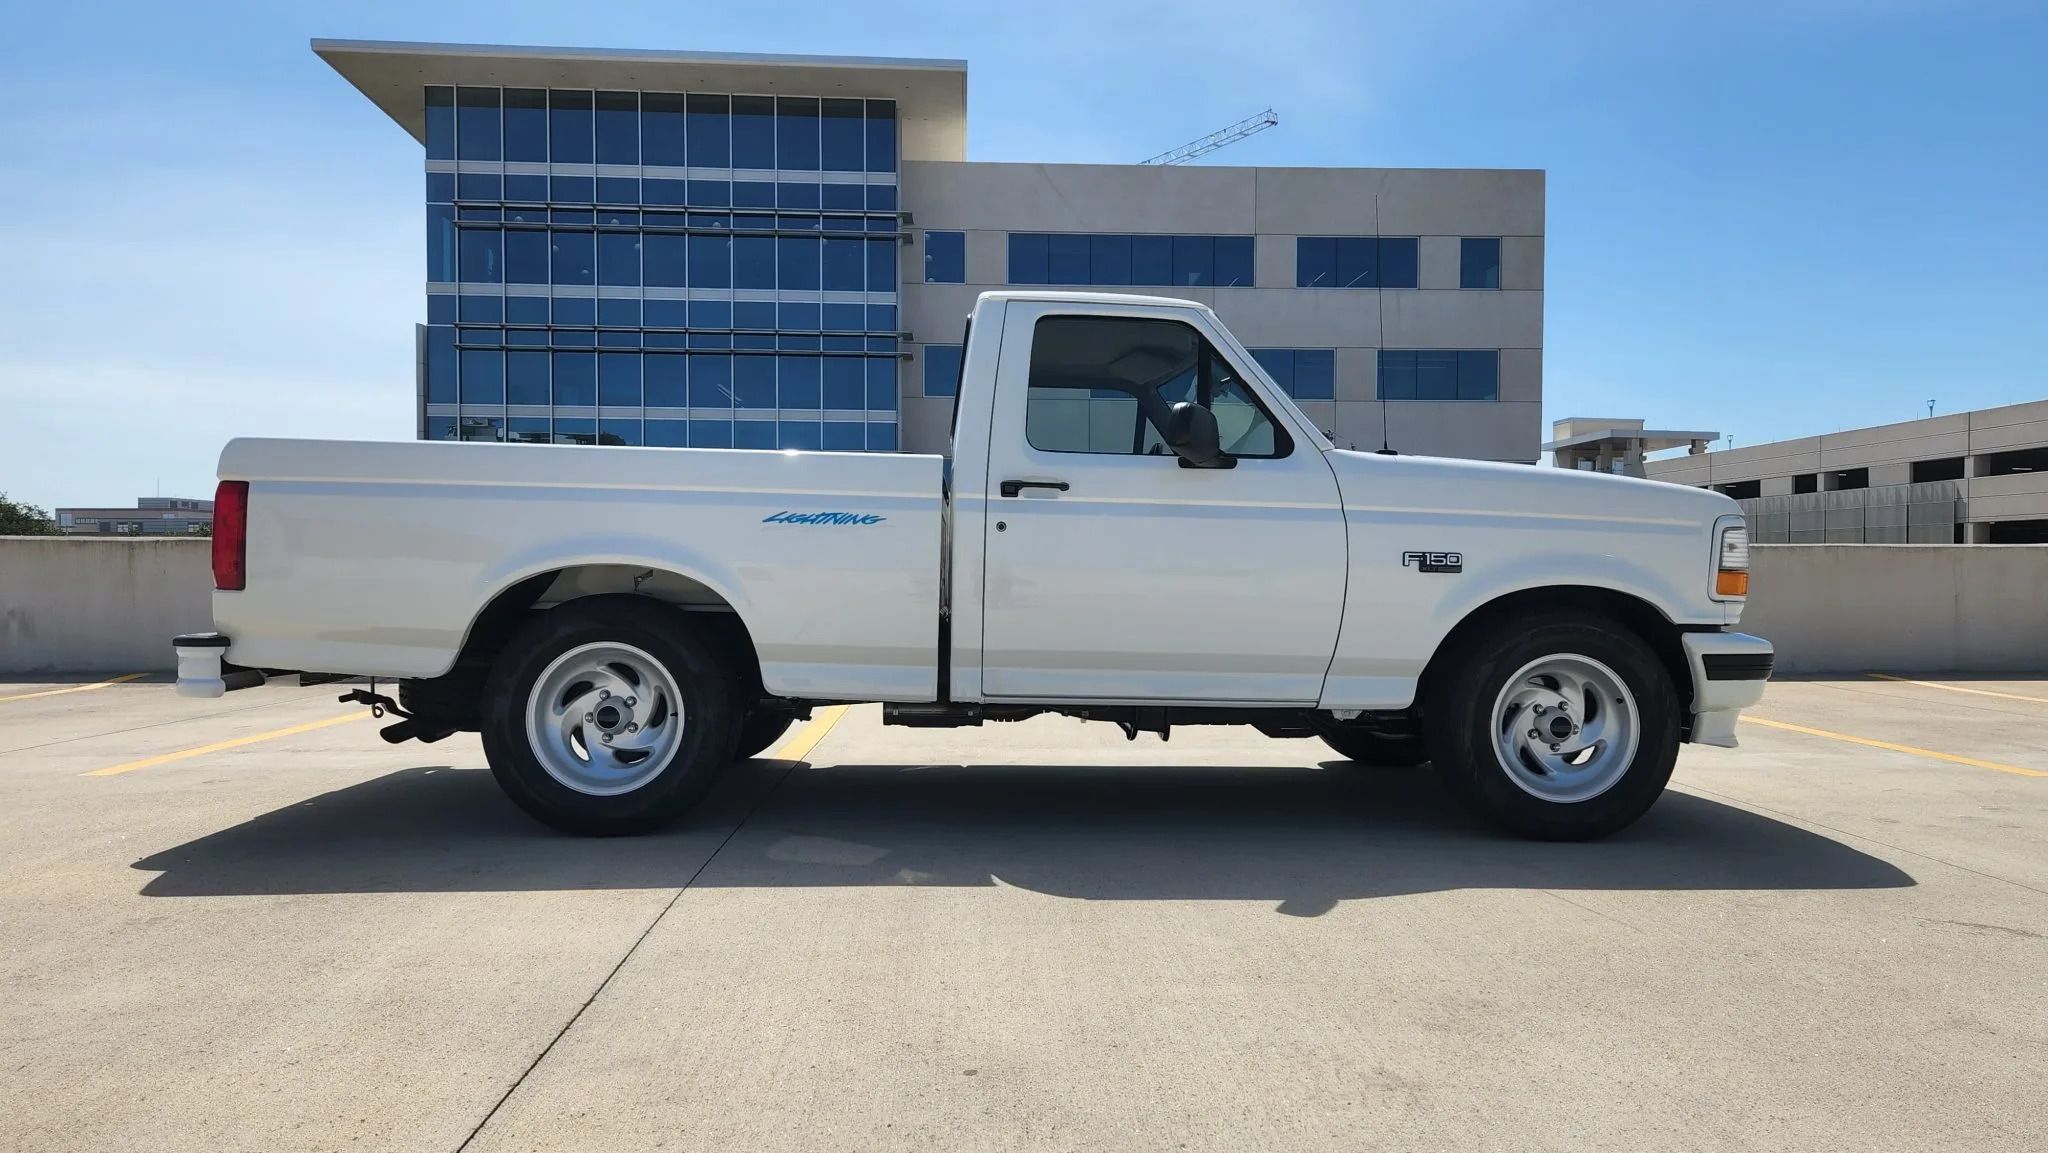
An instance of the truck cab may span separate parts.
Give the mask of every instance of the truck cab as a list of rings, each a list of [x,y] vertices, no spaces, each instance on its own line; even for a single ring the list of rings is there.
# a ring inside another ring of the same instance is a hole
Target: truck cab
[[[1624,477],[1336,449],[1206,306],[1168,298],[1069,292],[989,292],[969,318],[947,457],[718,450],[234,441],[223,454],[215,635],[180,639],[194,666],[184,691],[215,692],[217,662],[401,679],[396,740],[477,729],[499,780],[536,817],[577,832],[648,829],[688,808],[723,763],[762,750],[793,718],[822,703],[881,702],[891,724],[971,725],[1051,711],[1163,734],[1176,724],[1249,724],[1275,736],[1319,736],[1355,764],[1430,764],[1454,795],[1485,819],[1531,837],[1595,837],[1633,821],[1662,791],[1681,742],[1732,745],[1738,710],[1758,699],[1771,665],[1769,643],[1734,631],[1747,590],[1747,532],[1735,503],[1718,494]]]

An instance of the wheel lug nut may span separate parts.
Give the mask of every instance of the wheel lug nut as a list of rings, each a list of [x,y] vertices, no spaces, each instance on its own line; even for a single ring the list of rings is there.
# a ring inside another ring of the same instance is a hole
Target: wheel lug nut
[[[629,723],[626,730],[630,733],[636,733],[639,731],[639,727],[637,723]]]
[[[1551,752],[1556,753],[1561,750],[1561,744],[1553,743],[1548,746]]]
[[[1529,738],[1533,740],[1541,740],[1541,735],[1539,730],[1531,729],[1528,733]]]
[[[610,693],[608,689],[600,689],[600,700],[605,700],[610,698],[612,694]]]
[[[605,733],[600,735],[602,743],[608,744],[612,743],[613,738],[611,734]]]
[[[637,699],[629,696],[625,698],[624,703],[627,707],[634,707],[637,703]]]
[[[1548,711],[1546,705],[1538,704],[1533,707],[1533,714],[1539,716],[1544,714]]]
[[[587,724],[594,723],[594,713],[585,713],[582,720]]]

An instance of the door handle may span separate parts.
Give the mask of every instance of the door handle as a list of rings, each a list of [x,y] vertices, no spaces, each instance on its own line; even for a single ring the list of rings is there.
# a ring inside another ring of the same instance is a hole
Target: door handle
[[[1070,486],[1066,481],[1051,480],[1007,479],[1001,482],[1000,489],[1002,497],[1013,498],[1020,496],[1022,490],[1028,488],[1045,488],[1063,492],[1069,490]]]

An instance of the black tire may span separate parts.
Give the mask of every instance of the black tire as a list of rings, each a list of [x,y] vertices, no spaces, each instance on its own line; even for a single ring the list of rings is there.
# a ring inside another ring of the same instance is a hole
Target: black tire
[[[1483,820],[1527,838],[1550,841],[1591,840],[1614,833],[1640,818],[1663,792],[1673,769],[1681,737],[1679,696],[1664,665],[1642,639],[1614,621],[1591,615],[1560,612],[1476,632],[1446,658],[1425,699],[1425,729],[1437,776],[1456,800]],[[1561,654],[1575,654],[1600,662],[1612,670],[1635,700],[1640,732],[1635,752],[1618,779],[1597,795],[1567,803],[1540,797],[1518,784],[1495,747],[1492,711],[1508,680],[1534,660]]]
[[[519,629],[497,659],[485,688],[481,734],[486,756],[497,782],[517,805],[541,822],[565,833],[601,836],[628,835],[651,831],[679,817],[702,798],[727,762],[738,724],[735,676],[715,645],[702,638],[680,610],[644,597],[619,595],[584,598],[540,614]],[[631,645],[658,662],[674,683],[686,723],[665,768],[631,792],[597,796],[571,788],[547,771],[526,730],[526,711],[537,680],[557,657],[581,645],[606,642]]]
[[[1403,734],[1391,733],[1330,721],[1317,725],[1317,734],[1324,743],[1344,758],[1359,765],[1380,768],[1406,768],[1423,764],[1431,760],[1422,735],[1411,733]]]
[[[795,721],[795,716],[787,712],[756,710],[749,713],[739,728],[733,760],[746,760],[757,756],[777,743]]]

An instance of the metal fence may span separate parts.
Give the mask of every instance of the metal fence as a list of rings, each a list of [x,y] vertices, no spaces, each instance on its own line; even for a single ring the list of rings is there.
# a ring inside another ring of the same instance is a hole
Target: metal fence
[[[1751,498],[1739,501],[1748,519],[1753,543],[1899,543],[1954,544],[1961,515],[1961,486],[1951,480],[1871,488]]]

